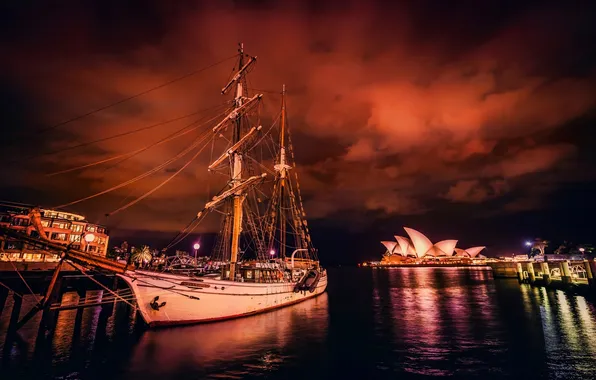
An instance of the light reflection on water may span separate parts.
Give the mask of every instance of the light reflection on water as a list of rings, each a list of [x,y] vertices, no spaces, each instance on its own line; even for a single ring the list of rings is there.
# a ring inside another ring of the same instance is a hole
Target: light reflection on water
[[[414,379],[432,377],[477,378],[583,379],[596,378],[593,361],[596,356],[596,310],[593,301],[576,295],[518,284],[516,280],[494,280],[487,270],[448,268],[400,268],[381,270],[349,268],[329,271],[330,285],[327,293],[306,302],[268,313],[226,322],[161,330],[141,331],[135,328],[128,309],[121,304],[108,319],[97,306],[78,314],[74,310],[61,312],[52,341],[36,341],[39,316],[20,331],[20,338],[7,349],[3,349],[11,302],[0,319],[0,351],[4,352],[0,378],[21,377],[83,379],[113,379],[290,378],[391,378]],[[34,301],[26,298],[21,317]]]

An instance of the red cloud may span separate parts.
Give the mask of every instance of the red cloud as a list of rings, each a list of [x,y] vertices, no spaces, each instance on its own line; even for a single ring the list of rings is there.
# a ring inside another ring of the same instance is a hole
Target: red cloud
[[[194,11],[163,9],[165,32],[156,39],[132,43],[116,51],[98,53],[102,48],[85,10],[73,11],[81,21],[74,25],[65,14],[63,31],[77,38],[70,44],[62,44],[65,35],[40,35],[36,43],[23,43],[8,50],[5,66],[22,89],[31,96],[37,122],[49,125],[138,92],[235,53],[236,43],[244,40],[247,53],[259,56],[249,87],[277,91],[286,82],[289,92],[288,106],[291,124],[307,143],[295,149],[305,157],[317,157],[318,163],[299,168],[310,215],[325,216],[341,210],[381,210],[388,213],[409,214],[428,211],[430,201],[443,198],[460,202],[480,202],[503,195],[518,185],[508,180],[535,173],[556,170],[559,161],[573,159],[574,147],[534,138],[537,132],[551,131],[593,109],[596,104],[595,76],[573,77],[558,73],[557,67],[545,66],[564,48],[574,27],[573,18],[557,9],[524,14],[481,41],[463,41],[446,27],[440,39],[426,39],[425,28],[413,22],[414,7],[399,7],[388,19],[400,28],[379,31],[381,15],[370,6],[348,4],[332,15],[311,15],[299,2],[269,10],[230,9],[221,4]],[[47,136],[47,146],[58,148],[145,126],[223,102],[219,91],[233,68],[231,61],[183,82],[171,85],[130,102],[68,125]],[[99,191],[152,168],[182,149],[189,142],[184,138],[139,155],[108,172],[95,168],[38,185],[60,190],[64,197]],[[71,166],[127,152],[159,140],[185,123],[181,122],[100,144],[98,149],[84,149],[38,161],[37,172],[45,172],[57,165]],[[169,205],[178,200],[205,200],[208,196],[205,182],[212,177],[199,164],[150,198]],[[169,175],[162,172],[152,179],[120,192],[112,199],[139,196]],[[272,116],[278,111],[279,98],[266,92],[265,110]],[[161,217],[175,219],[180,211],[193,215],[195,211],[179,206],[174,214],[165,206]],[[308,152],[320,137],[337,144]],[[146,210],[139,206],[139,217],[128,220],[125,224],[146,223]],[[210,157],[200,157],[203,165]]]

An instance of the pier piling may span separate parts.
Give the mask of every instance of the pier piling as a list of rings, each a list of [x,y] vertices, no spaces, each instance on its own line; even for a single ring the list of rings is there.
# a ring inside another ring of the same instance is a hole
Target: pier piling
[[[580,256],[564,255],[544,255],[544,257],[518,261],[510,260],[495,261],[488,264],[492,269],[494,278],[517,278],[519,283],[528,283],[534,286],[542,286],[588,294],[596,292],[596,261],[594,257],[584,255]],[[541,266],[534,267],[535,263]]]
[[[549,266],[547,262],[542,262],[541,265],[543,280],[544,285],[549,285],[551,281],[550,270]]]
[[[22,304],[22,297],[13,292],[13,305],[10,318],[7,335],[11,335],[17,331],[17,326]],[[9,339],[6,340],[9,341]]]
[[[564,284],[571,284],[572,282],[571,272],[569,266],[569,261],[561,261],[560,264],[561,275],[561,279]]]
[[[523,283],[524,278],[523,275],[523,268],[521,263],[517,263],[516,265],[516,269],[518,280],[519,283]]]
[[[534,269],[533,263],[532,262],[528,262],[530,263],[527,263],[527,270],[530,284],[534,284],[536,279]]]
[[[590,287],[595,288],[596,288],[596,281],[594,277],[596,276],[596,261],[592,260],[592,261],[586,259],[584,260],[584,264],[586,271],[586,273]]]
[[[0,316],[2,315],[4,308],[6,304],[6,301],[8,297],[8,289],[7,289],[3,287],[1,288],[0,289]]]

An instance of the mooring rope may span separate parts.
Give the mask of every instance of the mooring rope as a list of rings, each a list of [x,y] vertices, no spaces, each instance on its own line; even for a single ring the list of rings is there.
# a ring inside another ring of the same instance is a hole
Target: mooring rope
[[[38,303],[40,300],[37,295],[33,292],[32,288],[30,287],[28,283],[23,277],[20,272],[16,267],[8,255],[6,255],[6,256],[14,269],[29,291],[34,297]]]
[[[106,290],[110,293],[115,297],[126,303],[132,307],[134,308],[135,306],[113,291],[104,285],[102,284],[91,276],[84,272],[84,270],[79,267],[79,265],[72,262],[69,262],[70,264],[80,271],[83,275],[87,277],[105,290]]]
[[[0,281],[0,285],[7,289],[7,290],[11,291],[18,296],[22,298],[24,296],[22,295],[11,288],[5,284]]]

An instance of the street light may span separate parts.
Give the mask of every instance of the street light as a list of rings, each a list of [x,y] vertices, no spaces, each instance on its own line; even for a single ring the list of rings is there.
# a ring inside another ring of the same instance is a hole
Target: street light
[[[197,261],[197,253],[200,248],[200,244],[199,243],[195,243],[193,246],[194,250],[195,261],[195,265]]]
[[[88,243],[90,243],[94,241],[95,239],[95,235],[93,233],[89,233],[84,236],[84,240]]]
[[[529,247],[533,244],[529,241],[526,241],[525,244],[528,248]]]
[[[579,247],[579,251],[582,253],[586,252],[585,251],[585,248],[581,247],[580,249]]]
[[[270,255],[273,256],[275,255],[275,250],[273,249],[270,250]]]

